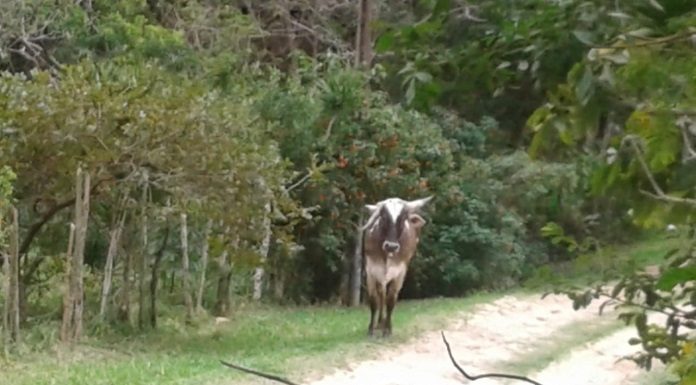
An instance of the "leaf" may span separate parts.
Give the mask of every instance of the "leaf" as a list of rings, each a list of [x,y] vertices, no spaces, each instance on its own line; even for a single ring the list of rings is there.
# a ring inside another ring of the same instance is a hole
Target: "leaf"
[[[664,13],[665,11],[664,7],[657,1],[655,0],[649,0],[650,5],[654,7],[656,9]]]
[[[431,14],[434,16],[438,16],[445,13],[449,11],[451,7],[451,0],[438,0],[435,4]]]
[[[422,72],[417,72],[413,74],[413,75],[416,79],[422,83],[427,83],[431,81],[432,81],[432,75],[428,74],[430,73]]]
[[[625,13],[617,11],[613,12],[609,12],[608,15],[615,18],[627,20],[632,18],[631,16]]]
[[[660,278],[656,284],[656,288],[660,290],[668,291],[673,289],[677,285],[691,281],[696,281],[696,266],[688,266],[686,267],[682,267],[672,268],[667,270],[662,274]]]
[[[511,62],[507,61],[503,61],[495,68],[498,69],[503,69],[507,68],[511,66]]]
[[[610,61],[616,64],[625,64],[629,62],[630,56],[628,50],[615,51],[611,51],[606,53],[602,53],[600,57]]]
[[[580,102],[584,105],[586,104],[594,89],[594,76],[590,68],[586,66],[583,74],[581,78],[575,88],[576,96]]]
[[[408,86],[405,94],[406,104],[409,105],[413,102],[413,100],[415,97],[416,90],[415,89],[415,78],[411,78],[409,82],[408,81]]]
[[[646,37],[650,36],[653,32],[654,31],[650,28],[644,27],[631,31],[627,32],[626,34],[630,36],[639,37]]]
[[[580,30],[573,30],[573,35],[581,42],[587,45],[595,45],[594,40],[594,35],[592,32]]]
[[[381,35],[377,40],[375,44],[375,51],[381,53],[388,51],[393,47],[395,40],[395,32],[390,31]]]

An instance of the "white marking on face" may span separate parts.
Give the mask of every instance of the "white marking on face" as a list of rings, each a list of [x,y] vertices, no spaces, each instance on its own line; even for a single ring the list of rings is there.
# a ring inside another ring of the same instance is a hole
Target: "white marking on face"
[[[398,217],[401,213],[404,207],[404,203],[402,201],[395,199],[388,199],[385,203],[387,210],[391,217],[394,224],[396,223]]]

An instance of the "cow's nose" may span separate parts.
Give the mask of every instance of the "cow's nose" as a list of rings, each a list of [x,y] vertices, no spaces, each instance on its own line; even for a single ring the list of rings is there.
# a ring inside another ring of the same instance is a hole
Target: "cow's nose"
[[[398,251],[400,247],[399,243],[395,242],[385,241],[383,245],[383,249],[387,252],[398,252]]]

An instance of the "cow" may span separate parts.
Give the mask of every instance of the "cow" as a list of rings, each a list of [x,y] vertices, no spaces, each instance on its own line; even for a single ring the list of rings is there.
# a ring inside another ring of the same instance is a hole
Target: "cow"
[[[375,316],[378,311],[377,328],[382,330],[382,337],[389,337],[392,332],[391,316],[406,276],[408,265],[416,251],[422,227],[427,223],[417,212],[434,197],[430,196],[426,198],[410,201],[406,201],[399,198],[389,198],[372,205],[366,205],[370,215],[362,229],[363,233],[363,258],[365,262],[366,284],[369,304],[371,315],[368,330],[368,336],[374,336],[375,326]],[[386,306],[386,318],[383,317]]]

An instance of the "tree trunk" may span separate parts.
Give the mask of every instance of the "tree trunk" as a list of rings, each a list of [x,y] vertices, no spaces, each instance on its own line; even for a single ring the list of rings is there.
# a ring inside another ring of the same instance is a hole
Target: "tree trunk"
[[[90,175],[78,168],[76,182],[76,191],[74,235],[74,244],[72,248],[72,256],[69,256],[68,271],[68,277],[69,285],[66,293],[64,305],[63,322],[61,330],[61,340],[64,342],[72,342],[80,339],[82,332],[84,290],[83,274],[84,252],[86,243],[90,198]]]
[[[273,286],[274,298],[278,301],[282,301],[284,297],[285,281],[286,277],[285,276],[285,271],[282,269],[278,269],[275,274],[274,284]]]
[[[118,315],[118,319],[123,322],[130,323],[131,308],[130,303],[131,279],[130,281],[132,258],[132,252],[126,252],[123,267],[123,273],[122,277],[123,281],[123,285],[120,298],[119,310]]]
[[[191,322],[193,318],[193,303],[191,293],[190,270],[189,266],[188,243],[187,214],[181,214],[181,235],[182,257],[182,268],[183,290],[184,301],[186,308],[186,321]]]
[[[350,291],[350,306],[360,306],[360,300],[362,277],[363,240],[363,232],[358,227],[357,231],[355,245],[352,262],[351,286]],[[359,222],[359,226],[361,225],[364,219],[364,215],[361,210]]]
[[[146,288],[146,277],[148,254],[148,223],[147,210],[148,188],[148,177],[145,173],[144,180],[144,185],[142,190],[141,205],[142,209],[141,218],[141,238],[142,242],[140,250],[137,269],[138,285],[138,327],[142,330],[145,326],[145,318]]]
[[[71,223],[69,226],[69,235],[68,248],[66,254],[65,290],[63,304],[63,317],[61,327],[61,339],[65,342],[70,341],[70,328],[71,320],[74,316],[73,314],[74,310],[72,304],[72,269],[74,249],[75,228],[75,224]]]
[[[106,315],[108,303],[108,298],[110,293],[112,282],[114,262],[118,251],[118,247],[124,225],[126,214],[124,210],[116,225],[110,232],[110,240],[104,270],[104,277],[103,281],[100,306],[99,318],[104,321]]]
[[[217,292],[215,310],[216,315],[221,316],[226,316],[230,310],[231,304],[231,289],[232,267],[228,249],[225,247],[218,259],[220,275],[218,279]],[[239,238],[237,235],[233,240],[232,245],[233,249],[237,250],[239,243]],[[226,229],[225,234],[229,233]]]
[[[206,272],[208,261],[208,253],[209,247],[208,238],[210,234],[213,220],[209,219],[205,227],[203,240],[201,254],[201,271],[197,294],[196,299],[196,311],[203,312],[203,298],[204,290],[206,282]]]
[[[352,251],[346,251],[342,259],[342,263],[341,274],[339,285],[339,296],[340,304],[347,306],[351,305],[350,304],[351,273],[352,269]]]
[[[170,275],[169,286],[169,291],[168,289],[169,294],[172,294],[174,292],[175,284],[175,277],[176,275],[174,271],[172,271]]]
[[[372,0],[359,0],[358,9],[358,27],[356,35],[356,67],[364,66],[365,68],[369,68],[373,59],[372,42],[371,30],[372,16]]]
[[[232,283],[232,269],[228,268],[221,271],[220,276],[218,279],[217,298],[215,302],[215,315],[222,316],[226,316],[230,309],[230,287]],[[226,260],[228,254],[226,250],[225,252],[222,253],[222,254]]]
[[[260,266],[256,268],[254,276],[253,300],[260,300],[262,295],[264,278],[265,272],[264,265],[267,259],[269,251],[272,233],[271,222],[271,207],[270,202],[264,206],[265,214],[263,225],[264,236],[261,244],[259,248],[260,262]]]
[[[158,285],[159,269],[161,262],[169,237],[169,225],[165,229],[165,234],[160,249],[156,252],[151,272],[150,289],[150,324],[153,329],[157,327],[157,289]]]
[[[220,277],[218,278],[216,302],[215,307],[215,314],[219,316],[223,316],[227,315],[231,304],[230,293],[232,271],[229,265],[228,258],[229,252],[226,250],[221,253],[219,265],[220,265]]]
[[[5,304],[3,317],[4,345],[6,350],[12,343],[20,342],[20,313],[19,276],[19,235],[18,212],[13,206],[12,211],[12,225],[10,231],[10,254],[4,256],[4,261],[3,268],[6,279],[6,284],[4,288]]]
[[[11,300],[10,279],[10,257],[8,254],[0,253],[0,255],[3,259],[3,264],[2,268],[3,273],[2,290],[4,299],[2,333],[4,353],[7,355],[10,342],[10,336],[9,329]],[[3,219],[2,214],[0,211],[0,234],[2,234],[2,229]]]

